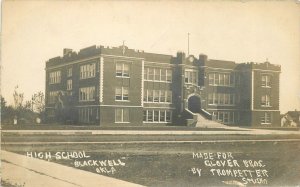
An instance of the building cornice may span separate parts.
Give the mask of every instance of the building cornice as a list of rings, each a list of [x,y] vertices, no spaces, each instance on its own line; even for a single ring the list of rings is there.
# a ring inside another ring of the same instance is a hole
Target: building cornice
[[[268,70],[258,69],[253,69],[253,71],[261,71],[270,72],[274,72],[281,73],[281,71],[272,70]]]
[[[218,68],[206,66],[201,66],[201,68],[205,68],[210,69],[220,70],[233,71],[240,71],[235,69],[222,68]]]
[[[112,55],[102,54],[99,56],[108,57],[114,57],[121,58],[125,59],[123,58],[128,59],[134,59],[143,60],[146,58],[136,57],[130,57],[126,56]]]
[[[55,65],[48,67],[45,68],[45,70],[50,70],[63,67],[69,65],[80,63],[86,62],[87,61],[99,59],[102,56],[100,55],[97,55],[87,58],[82,59],[68,62],[63,62],[60,64]]]
[[[142,60],[145,58],[134,57],[122,56],[114,55],[98,54],[100,55],[95,55],[87,58],[79,59],[81,60],[76,60],[68,62],[63,62],[60,64],[55,65],[51,66],[50,64],[50,66],[45,68],[45,70],[50,70],[63,67],[69,65],[81,63],[92,60],[97,59],[101,57],[115,58],[126,59],[135,59]]]
[[[158,62],[146,61],[145,59],[144,63],[145,61],[145,66],[148,66],[150,64],[154,66],[156,65],[160,66],[165,65],[172,67],[176,66],[173,64],[162,62]]]

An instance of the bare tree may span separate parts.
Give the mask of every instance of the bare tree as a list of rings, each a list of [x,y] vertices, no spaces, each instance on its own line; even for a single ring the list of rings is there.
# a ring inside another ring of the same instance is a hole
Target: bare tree
[[[44,112],[45,108],[45,97],[43,92],[39,91],[40,92],[36,93],[32,96],[32,109],[33,111],[38,113],[40,114]]]
[[[15,109],[21,108],[23,104],[24,97],[24,93],[20,93],[17,91],[18,87],[19,86],[16,86],[13,94],[14,100],[14,105]]]
[[[23,107],[24,109],[28,110],[32,110],[32,102],[30,101],[26,101]]]

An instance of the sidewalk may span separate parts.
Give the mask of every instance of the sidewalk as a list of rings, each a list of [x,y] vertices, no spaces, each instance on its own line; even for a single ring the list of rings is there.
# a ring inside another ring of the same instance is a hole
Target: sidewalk
[[[19,186],[40,187],[76,187],[80,186],[87,187],[116,186],[121,187],[136,187],[142,185],[139,185],[124,181],[85,171],[42,160],[34,158],[31,158],[21,155],[1,150],[1,155],[2,165],[1,171],[2,177],[1,175],[2,180],[7,182],[13,185]]]
[[[222,130],[216,131],[211,130],[213,131],[208,130],[204,131],[195,131],[175,130],[165,131],[153,130],[149,131],[145,130],[139,130],[141,131],[135,130],[4,130],[0,131],[3,133],[14,134],[21,134],[28,135],[32,134],[36,135],[40,134],[47,135],[207,135],[214,134],[239,135],[300,135],[300,131],[287,131],[277,130],[255,129],[241,129],[241,127],[238,131],[235,127],[231,130],[227,129],[229,130],[223,131]]]

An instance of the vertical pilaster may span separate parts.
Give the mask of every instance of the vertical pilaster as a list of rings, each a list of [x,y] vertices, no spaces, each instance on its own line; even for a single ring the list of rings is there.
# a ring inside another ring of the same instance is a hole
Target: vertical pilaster
[[[255,71],[251,70],[251,111],[253,111],[254,107],[254,72]]]
[[[100,88],[99,93],[100,93],[99,96],[100,98],[99,99],[101,104],[103,101],[103,81],[104,77],[103,75],[104,71],[103,67],[104,69],[104,59],[101,55],[100,60],[100,71],[99,69],[100,74],[100,78],[99,85],[100,83],[99,88]]]
[[[141,106],[143,107],[144,92],[144,60],[142,60],[142,66],[141,81]]]

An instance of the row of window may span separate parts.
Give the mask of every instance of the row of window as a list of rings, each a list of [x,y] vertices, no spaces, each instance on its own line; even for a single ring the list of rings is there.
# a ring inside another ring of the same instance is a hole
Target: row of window
[[[116,65],[116,76],[119,77],[129,77],[130,75],[129,73],[130,69],[130,65],[127,63],[123,63],[117,62]]]
[[[145,68],[145,72],[144,76],[145,80],[159,81],[164,82],[171,82],[172,80],[172,74],[171,70],[167,69],[151,68]],[[96,69],[96,64],[94,63],[90,63],[92,64],[88,64],[80,66],[80,79],[85,79],[95,77]],[[129,77],[130,75],[130,65],[127,63],[116,63],[116,76],[119,77]],[[54,84],[62,82],[61,81],[61,71],[50,72],[50,84]],[[68,68],[67,71],[67,76],[70,77],[72,76],[72,68]]]
[[[79,122],[86,123],[90,123],[94,122],[99,119],[99,112],[98,108],[94,107],[96,108],[89,107],[85,107],[83,108],[79,108],[78,113],[79,111]]]
[[[67,77],[72,77],[72,67],[70,68],[68,68],[67,71]]]
[[[144,102],[155,103],[171,103],[172,101],[172,92],[168,90],[145,90],[144,97]],[[235,105],[235,95],[233,94],[221,93],[210,93],[208,96],[208,104],[211,105]],[[79,101],[94,101],[95,99],[95,87],[83,87],[85,88],[80,88]],[[116,89],[115,96],[115,100],[118,101],[128,101],[129,99],[129,88],[127,87],[119,87],[117,88]],[[261,106],[266,107],[270,107],[271,105],[270,99],[270,95],[263,95],[261,98]],[[58,95],[59,91],[52,91],[50,92],[49,93],[49,103],[55,103],[57,95]],[[70,85],[68,80],[68,86],[67,90],[72,89],[72,80],[70,80]]]
[[[144,110],[143,113],[143,122],[150,123],[162,123],[171,122],[172,114],[172,112],[168,110],[157,110],[153,109],[155,110]],[[79,108],[78,113],[79,111],[79,122],[88,123],[94,122],[99,119],[99,108],[85,107],[83,108]],[[214,112],[212,113],[215,117],[216,120],[222,122],[220,123],[228,124],[232,124],[238,121],[239,119],[239,113],[225,111],[221,111],[219,112]],[[130,121],[130,116],[129,109],[127,108],[116,108],[115,111],[115,122],[118,123],[129,123]],[[272,123],[272,114],[269,112],[263,112],[260,118],[260,123],[263,125],[267,125]]]
[[[149,68],[145,68],[144,75],[145,80],[165,82],[172,82],[172,71],[169,69]],[[234,86],[234,75],[227,73],[209,73],[209,85],[214,86]],[[85,79],[95,77],[96,69],[96,63],[91,63],[80,66],[80,79]],[[129,77],[130,67],[129,63],[121,63],[117,62],[116,65],[116,77]],[[192,70],[185,70],[185,83],[190,84],[197,84],[197,72]],[[50,81],[49,79],[50,84],[55,84],[61,82],[61,71],[54,71],[49,74]],[[271,75],[261,75],[261,86],[269,88],[271,87]],[[72,76],[72,68],[67,68],[67,76],[70,77]]]
[[[143,113],[143,121],[146,122],[171,122],[171,111],[165,110],[144,110]]]
[[[165,110],[144,110],[143,113],[143,121],[146,122],[171,122],[171,111]],[[116,108],[115,111],[115,122],[118,123],[129,123],[130,121],[130,116],[129,109],[125,108]]]
[[[127,87],[119,87],[115,88],[115,100],[118,101],[128,101],[129,99],[129,88]]]
[[[232,74],[228,73],[210,73],[209,76],[209,85],[214,86],[234,86],[235,78],[236,77]],[[262,87],[266,87],[270,88],[271,86],[271,75],[262,75],[261,78],[261,85]]]
[[[172,78],[172,74],[171,70],[167,69],[151,68],[145,68],[145,72],[144,77],[145,75],[145,80],[150,80],[166,82],[171,82]],[[87,64],[80,66],[80,79],[85,79],[95,77],[96,69],[96,64],[94,63],[89,63],[91,64]],[[130,77],[130,64],[128,63],[123,63],[117,62],[116,65],[116,76],[119,77]],[[61,71],[50,72],[50,84],[60,83],[61,81]],[[72,76],[72,68],[68,68],[67,71],[67,76],[70,77]]]
[[[227,93],[211,93],[209,94],[208,95],[208,104],[211,105],[235,105],[235,94]]]
[[[59,91],[50,91],[49,94],[48,102],[49,104],[54,103],[57,101],[57,98]]]
[[[271,105],[270,99],[270,95],[262,95],[261,98],[261,106],[266,107],[270,107]]]
[[[234,84],[234,76],[232,74],[228,73],[210,73],[209,76],[209,85],[214,86],[233,86]]]
[[[235,112],[225,112],[221,111],[223,112],[214,112],[212,113],[215,117],[216,120],[221,122],[225,124],[232,124],[238,121],[239,119],[239,112],[238,114],[237,112],[235,117]],[[263,125],[271,124],[272,122],[272,116],[270,112],[263,112],[260,118],[260,123]]]
[[[80,88],[79,93],[79,101],[94,101],[95,99],[95,87],[83,87],[85,88]]]
[[[67,90],[72,90],[72,79],[68,79],[70,80],[67,80]]]
[[[213,112],[212,114],[214,115],[216,120],[222,122],[220,123],[229,124],[233,124],[235,121],[235,112]]]
[[[84,87],[79,89],[79,101],[94,101],[95,99],[95,87]],[[115,97],[116,100],[119,101],[128,101],[129,99],[129,92],[128,87],[118,87],[120,88],[116,88]],[[49,93],[49,103],[55,103],[56,99],[57,96],[59,91],[52,91],[50,92]]]
[[[171,103],[172,101],[172,92],[169,90],[144,90],[144,102],[155,103]]]
[[[260,119],[261,124],[264,125],[271,124],[272,122],[272,117],[271,113],[267,112],[263,113],[263,114]]]
[[[81,65],[80,68],[80,79],[85,79],[95,77],[96,69],[96,65],[95,63],[91,63],[89,64]]]
[[[151,123],[152,122],[158,123],[160,122],[164,123],[167,122],[171,122],[171,111],[165,110],[144,110],[143,113],[143,122]],[[94,121],[99,119],[99,113],[98,108],[94,108],[87,107],[83,108],[79,108],[79,122],[87,123],[94,122]],[[238,119],[238,116],[235,116],[235,112],[213,112],[212,114],[215,116],[216,120],[221,122],[222,123],[227,124],[231,124],[235,123]],[[130,121],[129,109],[120,108],[116,108],[115,111],[115,122],[118,123],[129,123]],[[262,125],[267,125],[272,123],[272,117],[271,113],[267,112],[266,112],[261,115],[260,120],[260,121]]]
[[[262,75],[261,78],[261,85],[262,87],[266,87],[270,88],[271,86],[271,76],[269,75]]]
[[[83,87],[85,88],[80,88],[79,91],[79,101],[94,101],[95,99],[95,87]],[[51,104],[55,103],[57,100],[58,95],[60,91],[50,91],[49,94],[48,103]]]
[[[171,69],[167,69],[153,68],[152,68],[149,67],[144,69],[144,80],[154,81],[161,82],[172,82],[172,73]]]
[[[129,109],[125,108],[116,108],[115,111],[115,122],[118,123],[129,123],[130,121]]]
[[[52,84],[60,83],[61,81],[61,71],[53,71],[55,72],[51,72],[49,75],[49,83]]]
[[[208,94],[208,104],[211,105],[235,105],[237,101],[236,102],[235,95],[236,94],[219,93],[212,93]],[[270,95],[262,95],[261,98],[261,106],[264,107],[270,107],[271,105],[270,99]]]
[[[198,79],[197,72],[193,70],[186,70],[185,73],[185,83],[190,84],[198,85],[197,84],[198,81],[196,80]]]
[[[96,64],[94,63],[90,63],[92,64],[88,64],[80,66],[80,79],[85,79],[95,77],[96,69]],[[49,82],[50,84],[54,84],[61,83],[61,71],[54,71],[49,73]],[[71,77],[72,75],[72,68],[68,68],[67,71],[67,77]]]
[[[145,94],[144,101],[147,102],[167,103],[171,103],[172,101],[172,92],[170,91],[164,90],[145,90]],[[95,99],[95,87],[84,87],[79,89],[79,101],[94,101]],[[129,88],[127,87],[117,87],[115,90],[115,100],[118,101],[128,101],[129,99]],[[49,95],[49,103],[54,103],[57,95],[59,91],[51,91]],[[68,86],[67,84],[68,90],[73,88],[72,87],[72,80],[70,80],[70,85],[68,80]]]

